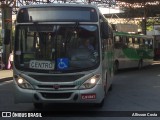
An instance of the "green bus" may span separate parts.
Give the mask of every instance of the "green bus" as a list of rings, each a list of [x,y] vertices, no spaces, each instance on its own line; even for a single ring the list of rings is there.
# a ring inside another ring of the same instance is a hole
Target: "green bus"
[[[115,58],[114,65],[115,71],[116,73],[118,69],[129,68],[137,67],[140,69],[144,66],[151,64],[153,60],[154,54],[154,46],[153,41],[154,43],[154,37],[152,36],[138,34],[134,34],[121,32],[114,32],[114,42],[115,54]]]

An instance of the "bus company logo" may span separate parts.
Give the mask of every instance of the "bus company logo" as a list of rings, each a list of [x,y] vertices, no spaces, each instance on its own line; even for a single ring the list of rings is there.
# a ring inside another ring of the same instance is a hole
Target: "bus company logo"
[[[11,117],[11,112],[2,112],[2,117]]]
[[[54,84],[53,87],[56,91],[57,90],[60,88],[60,85],[58,84]]]

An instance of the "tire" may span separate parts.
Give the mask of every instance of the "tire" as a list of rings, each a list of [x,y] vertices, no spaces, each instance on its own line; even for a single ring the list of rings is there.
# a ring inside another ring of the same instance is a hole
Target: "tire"
[[[141,60],[143,59],[139,60],[138,67],[139,70],[143,68],[143,60]]]
[[[102,108],[104,105],[104,99],[99,103],[95,103],[95,107]]]
[[[1,61],[0,63],[0,70],[3,70],[5,66],[4,65]]]
[[[114,63],[114,74],[117,74],[118,72],[119,67],[119,63],[120,62],[116,61]]]
[[[44,105],[41,103],[35,103],[33,104],[35,109],[42,109]]]
[[[108,91],[107,88],[107,72],[106,74],[106,81],[105,79],[106,82],[104,87],[104,91],[105,95],[103,96],[106,96]]]
[[[112,91],[113,87],[112,83],[109,88],[109,91]]]

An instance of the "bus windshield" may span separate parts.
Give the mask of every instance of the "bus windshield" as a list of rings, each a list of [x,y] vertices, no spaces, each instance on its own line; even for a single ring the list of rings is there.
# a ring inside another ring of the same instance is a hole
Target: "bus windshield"
[[[21,70],[27,71],[42,72],[51,72],[49,71],[58,72],[69,72],[74,71],[90,70],[96,68],[99,64],[99,46],[98,29],[97,25],[77,25],[79,24],[62,25],[40,24],[36,23],[38,24],[26,25],[19,25],[16,27],[15,50],[15,67]]]

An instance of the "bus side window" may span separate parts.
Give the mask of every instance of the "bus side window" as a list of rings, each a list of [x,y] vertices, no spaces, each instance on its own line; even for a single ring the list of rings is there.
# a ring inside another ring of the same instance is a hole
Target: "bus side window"
[[[128,40],[128,46],[129,48],[133,48],[134,47],[133,42],[133,38],[129,37]]]
[[[147,50],[149,45],[148,43],[148,40],[146,39],[144,39],[144,45]]]
[[[153,48],[153,43],[152,45],[153,41],[154,40],[150,39],[148,41],[148,48],[151,49]]]
[[[106,38],[107,42],[106,40],[107,45],[107,49],[110,50],[112,49],[113,45],[113,34],[112,30],[108,25],[108,32],[109,36],[107,40]]]
[[[137,40],[139,45],[140,45],[140,38],[137,39],[139,40]]]
[[[139,41],[139,48],[143,48],[144,46],[143,38],[140,38]]]
[[[122,37],[123,41],[123,46],[121,47],[126,48],[127,48],[127,43],[126,45],[127,37],[124,36]]]
[[[151,39],[150,44],[150,49],[153,49],[153,39]]]
[[[107,38],[111,37],[111,29],[107,21],[101,16],[100,17],[100,26],[101,38],[104,39],[109,39]],[[113,34],[112,35],[113,37]]]
[[[132,42],[133,46],[134,46],[136,39],[137,38],[132,38]]]
[[[119,47],[122,48],[123,48],[123,38],[124,37],[120,36]]]
[[[101,38],[104,39],[108,39],[109,37],[109,31],[108,24],[106,22],[102,22],[101,25]]]
[[[134,48],[139,48],[139,43],[138,38],[134,38]]]
[[[119,49],[124,48],[125,48],[125,37],[121,36],[115,36],[114,40],[115,38],[115,48]]]
[[[122,36],[120,36],[119,43],[121,44],[123,41]]]
[[[102,55],[104,59],[104,56],[105,52],[104,54],[106,47],[106,41],[109,36],[108,35],[108,24],[104,21],[101,19],[102,20],[100,28],[101,28],[101,39],[102,47],[101,45],[102,51]]]
[[[129,39],[130,38],[126,37],[126,44],[125,42],[126,46],[128,46],[129,42]]]
[[[143,45],[147,44],[146,43],[146,40],[144,38],[143,40]]]
[[[114,36],[114,46],[117,50],[119,48],[120,36]]]

